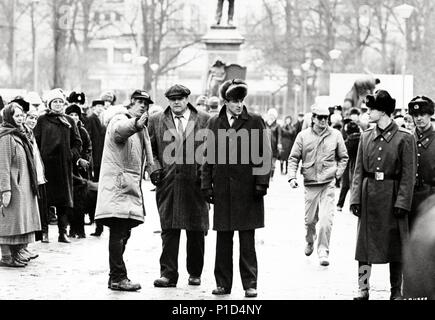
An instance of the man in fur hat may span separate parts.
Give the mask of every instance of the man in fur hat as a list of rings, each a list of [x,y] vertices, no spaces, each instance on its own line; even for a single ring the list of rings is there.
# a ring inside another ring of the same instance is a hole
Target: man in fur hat
[[[369,300],[369,283],[372,264],[390,264],[391,300],[402,299],[402,246],[408,237],[408,219],[411,208],[417,169],[417,152],[414,139],[411,133],[405,129],[398,127],[391,117],[395,109],[396,102],[386,90],[379,90],[373,95],[368,95],[366,103],[370,120],[375,126],[365,131],[361,137],[355,168],[350,201],[352,213],[359,218],[356,251],[355,259],[359,262],[358,276],[359,292],[355,300]]]
[[[200,184],[200,169],[201,163],[192,157],[202,145],[202,141],[197,141],[196,135],[205,128],[210,115],[192,106],[188,100],[191,91],[184,86],[176,84],[168,89],[165,94],[169,102],[169,106],[162,112],[158,112],[151,117],[149,127],[154,159],[154,165],[151,169],[151,181],[156,187],[156,197],[161,226],[162,250],[160,261],[160,278],[154,281],[154,286],[162,288],[175,287],[179,279],[178,266],[178,255],[181,230],[186,230],[187,242],[187,270],[189,274],[188,285],[200,286],[204,261],[205,235],[209,228],[208,205],[201,195]],[[174,146],[176,160],[166,153]]]
[[[217,232],[215,267],[214,271],[217,287],[212,293],[216,295],[225,295],[231,293],[233,276],[233,238],[235,230],[239,232],[240,250],[240,270],[245,297],[257,297],[257,278],[258,272],[255,245],[255,230],[264,227],[264,200],[269,184],[272,157],[270,142],[264,121],[260,116],[249,113],[243,102],[248,93],[248,85],[242,80],[235,79],[225,82],[220,89],[220,94],[225,104],[221,109],[219,114],[214,116],[208,123],[208,134],[205,146],[206,153],[201,178],[201,189],[208,202],[214,204],[214,228]],[[251,154],[247,154],[246,146],[251,149]],[[226,145],[222,149],[222,139]]]
[[[409,113],[413,118],[416,127],[414,133],[414,137],[417,143],[418,168],[417,173],[417,182],[414,192],[412,210],[409,218],[410,226],[411,228],[416,217],[418,206],[422,203],[429,197],[435,193],[435,131],[431,119],[434,114],[434,103],[430,98],[423,96],[416,96],[409,104]]]

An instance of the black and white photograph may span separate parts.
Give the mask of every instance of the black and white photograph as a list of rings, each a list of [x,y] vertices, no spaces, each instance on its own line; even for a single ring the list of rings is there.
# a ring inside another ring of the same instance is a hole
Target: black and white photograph
[[[265,319],[269,314],[290,314],[286,302],[351,301],[356,306],[367,301],[434,301],[435,295],[435,1],[428,0],[0,0],[0,301],[115,302],[133,301],[161,319]]]

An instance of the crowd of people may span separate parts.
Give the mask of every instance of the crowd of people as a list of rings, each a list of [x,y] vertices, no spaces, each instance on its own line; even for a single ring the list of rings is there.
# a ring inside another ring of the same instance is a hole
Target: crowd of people
[[[403,295],[414,296],[419,293],[412,284],[418,281],[419,259],[404,261],[403,253],[409,243],[414,244],[410,235],[416,225],[419,206],[435,194],[434,131],[431,120],[434,113],[434,103],[430,98],[418,96],[411,101],[407,115],[396,112],[396,102],[386,90],[380,90],[368,95],[360,107],[351,108],[314,104],[310,114],[299,114],[295,121],[290,115],[280,119],[277,110],[271,108],[264,117],[250,112],[244,101],[248,93],[248,85],[242,80],[233,79],[225,82],[219,89],[220,98],[200,96],[194,106],[189,102],[190,90],[179,84],[169,87],[165,93],[168,108],[156,107],[148,92],[139,89],[131,93],[129,105],[116,104],[117,96],[112,92],[103,92],[99,99],[89,102],[84,93],[74,91],[67,95],[62,89],[51,89],[38,104],[31,104],[22,97],[17,97],[5,105],[1,112],[0,141],[0,182],[1,204],[0,227],[1,266],[18,268],[24,267],[39,255],[28,248],[28,244],[36,241],[49,242],[48,225],[53,220],[57,221],[59,242],[70,243],[70,238],[85,238],[85,214],[95,226],[94,236],[101,236],[105,227],[109,228],[109,288],[113,290],[137,291],[142,287],[129,279],[123,256],[132,229],[143,223],[147,204],[143,200],[142,179],[149,179],[154,186],[161,227],[162,249],[160,260],[160,277],[154,281],[154,287],[165,288],[176,287],[178,279],[178,255],[181,230],[185,230],[187,238],[187,256],[186,267],[189,274],[189,285],[200,286],[204,259],[204,238],[209,228],[209,209],[213,205],[213,228],[217,233],[215,268],[216,289],[211,292],[215,295],[231,294],[233,275],[233,238],[235,230],[239,232],[240,270],[245,297],[256,297],[258,269],[255,247],[255,230],[264,227],[264,199],[279,162],[281,175],[288,175],[290,188],[299,188],[299,167],[305,189],[305,217],[306,237],[305,256],[313,255],[316,241],[320,266],[329,266],[329,246],[335,211],[342,212],[348,192],[351,212],[358,217],[357,245],[355,258],[358,262],[358,300],[368,299],[371,268],[373,264],[390,263],[391,299],[401,299]],[[252,152],[244,163],[245,146],[260,145],[261,164]],[[228,148],[222,148],[217,138],[223,130]],[[335,203],[335,190],[339,186],[340,198]],[[248,133],[248,140],[243,142],[241,131]],[[256,171],[263,166],[267,168],[266,172]],[[204,131],[204,139],[195,139]],[[191,156],[201,154],[200,160]]]

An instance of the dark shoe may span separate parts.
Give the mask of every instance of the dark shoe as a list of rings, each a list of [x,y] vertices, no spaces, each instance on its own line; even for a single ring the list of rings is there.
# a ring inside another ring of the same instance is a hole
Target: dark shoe
[[[73,232],[70,231],[68,235],[69,238],[75,238],[77,235],[77,233]]]
[[[102,230],[101,232],[96,230],[95,232],[90,234],[92,236],[96,237],[100,237],[102,233]]]
[[[188,280],[188,284],[193,286],[197,286],[201,285],[201,279],[200,277],[196,277],[190,276]]]
[[[30,258],[26,256],[22,249],[21,249],[17,251],[11,256],[14,258],[14,259],[20,261],[18,262],[23,262],[27,264],[30,260]]]
[[[0,266],[6,267],[17,268],[22,268],[26,266],[26,264],[20,262],[14,259],[10,256],[8,257],[2,257],[2,259],[0,261]]]
[[[86,238],[86,234],[82,233],[78,234],[77,237],[78,239],[82,239]]]
[[[403,297],[401,292],[399,291],[401,290],[391,290],[390,300],[403,300]]]
[[[329,262],[328,256],[323,256],[319,258],[320,265],[326,267],[327,265],[328,267],[330,263]]]
[[[156,287],[163,288],[176,287],[176,283],[171,281],[171,280],[165,277],[162,277],[154,281],[154,286]]]
[[[313,253],[314,249],[314,244],[312,243],[307,243],[305,249],[305,254],[306,256],[310,256]]]
[[[49,238],[48,233],[43,233],[42,236],[42,243],[49,243]]]
[[[119,282],[113,282],[109,281],[109,287],[111,290],[124,291],[136,291],[141,289],[141,288],[140,284],[131,282],[129,279],[125,279]]]
[[[39,255],[30,251],[26,248],[23,248],[20,253],[25,257],[31,260],[35,259],[39,257]]]
[[[257,297],[257,290],[254,288],[250,288],[246,290],[245,291],[245,297],[249,298],[253,298]]]
[[[67,238],[66,233],[61,233],[60,235],[59,233],[58,242],[65,243],[72,243],[68,240],[68,236]]]
[[[231,290],[226,289],[222,287],[218,287],[212,291],[212,294],[215,295],[227,295],[231,293]]]
[[[360,290],[359,289],[358,294],[357,296],[353,298],[353,300],[358,301],[362,301],[369,300],[369,290],[365,289],[364,290]]]

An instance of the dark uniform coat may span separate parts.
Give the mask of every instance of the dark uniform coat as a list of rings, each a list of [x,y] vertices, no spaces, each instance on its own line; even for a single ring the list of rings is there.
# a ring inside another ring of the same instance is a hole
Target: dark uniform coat
[[[418,151],[418,160],[417,179],[413,197],[412,214],[411,218],[414,219],[417,214],[417,210],[421,203],[426,200],[430,196],[435,194],[435,129],[432,127],[424,133],[421,133],[416,129],[414,133],[414,138],[416,139]]]
[[[416,145],[411,133],[401,127],[400,129],[394,121],[382,132],[377,128],[367,130],[362,134],[359,146],[351,194],[350,204],[361,204],[361,216],[358,222],[358,228],[356,254],[356,261],[378,264],[401,261],[402,245],[408,236],[408,217],[398,219],[392,214],[395,207],[411,211],[412,197],[416,175]],[[383,173],[385,179],[381,181],[381,174],[378,174],[378,181],[372,176],[376,172]]]
[[[48,206],[73,207],[73,181],[72,164],[77,162],[80,157],[82,143],[78,129],[72,118],[66,115],[62,116],[68,123],[63,122],[56,116],[50,113],[40,116],[34,131],[35,138],[44,164],[47,183],[47,188]]]
[[[263,119],[259,116],[248,113],[246,107],[238,119],[234,121],[233,126],[230,127],[226,113],[227,106],[223,106],[219,115],[211,118],[208,127],[210,135],[214,135],[214,141],[208,137],[206,143],[207,156],[202,170],[201,185],[202,190],[212,189],[214,194],[214,231],[252,230],[264,227],[264,202],[263,197],[255,197],[256,184],[267,188],[269,183],[272,156],[270,142]],[[218,147],[218,130],[222,130],[227,133],[225,163],[218,161],[224,150]],[[258,130],[257,140],[259,144],[259,154],[264,156],[264,162],[259,163],[253,157],[258,151],[253,151],[252,147],[255,136],[249,134],[256,129]],[[244,130],[247,134],[249,142],[242,145],[240,139],[236,136],[242,136]],[[253,170],[264,166],[261,174],[255,175]],[[230,159],[234,158],[237,154],[237,160],[236,164],[231,164]],[[249,156],[248,161],[241,162],[241,156]],[[216,151],[214,157],[209,155],[212,148]],[[237,144],[229,142],[237,139]]]
[[[191,231],[207,231],[209,227],[209,205],[201,195],[200,182],[200,173],[202,151],[197,150],[203,147],[203,140],[194,141],[198,131],[205,129],[209,117],[207,113],[197,110],[189,103],[190,115],[183,139],[182,148],[170,107],[150,117],[149,122],[149,130],[155,165],[151,167],[151,173],[159,169],[163,170],[162,182],[156,187],[156,195],[157,205],[160,217],[161,226],[162,230],[175,229],[183,229]],[[172,149],[171,155],[165,156],[165,152]],[[178,162],[170,161],[175,159],[177,153]],[[169,136],[165,140],[165,134]],[[198,163],[198,156],[201,160]]]
[[[89,134],[92,144],[92,162],[94,174],[93,181],[99,181],[99,176],[101,165],[103,150],[104,146],[105,132],[105,127],[101,124],[100,120],[96,114],[92,114],[92,115],[84,119],[84,124],[86,129]]]

